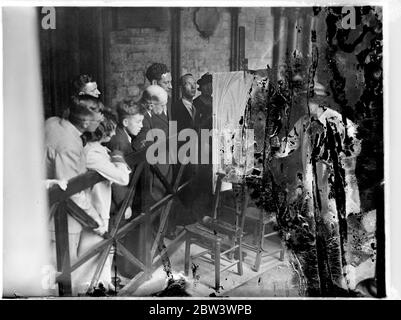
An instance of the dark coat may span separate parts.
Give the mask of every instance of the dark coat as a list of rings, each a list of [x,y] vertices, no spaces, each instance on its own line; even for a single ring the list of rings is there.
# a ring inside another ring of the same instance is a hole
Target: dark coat
[[[145,112],[143,122],[142,121],[143,126],[137,136],[133,137],[132,141],[131,146],[134,151],[138,151],[145,147],[149,146],[153,142],[147,142],[146,139],[147,132],[152,129],[152,119],[148,112]]]
[[[143,247],[144,249],[143,237],[142,233],[138,232],[138,228],[136,228],[127,233],[125,237],[121,240],[126,249],[139,259],[143,259],[144,255]],[[113,150],[117,149],[123,152],[124,156],[128,155],[134,151],[132,147],[126,132],[123,127],[117,126],[115,134],[107,145],[109,149]],[[112,201],[111,210],[112,218],[114,218],[117,213],[129,190],[129,186],[120,186],[112,183]],[[117,255],[116,260],[116,265],[121,275],[130,278],[134,277],[140,270],[138,267],[133,265],[129,260],[122,256]],[[141,199],[141,194],[137,192],[135,195],[132,211],[132,215],[131,219],[138,215],[140,213]],[[127,221],[123,219],[120,225],[121,228]],[[116,222],[112,219],[112,226]],[[131,173],[131,179],[133,174]]]
[[[161,129],[164,133],[166,140],[169,135],[169,125],[167,117],[163,114],[162,115],[158,115],[152,112],[152,114],[150,117],[149,113],[145,113],[143,122],[143,126],[141,130],[137,136],[133,138],[132,143],[133,149],[139,150],[145,147],[149,147],[153,142],[149,141],[149,142],[146,141],[146,137],[149,131],[153,129]],[[166,194],[166,190],[161,182],[154,172],[150,170],[147,172],[147,176],[148,180],[145,184],[146,189],[143,195],[146,199],[147,204],[149,200],[152,203],[159,200]],[[166,177],[167,181],[171,183],[172,179],[172,170],[170,164],[156,164],[155,166],[159,169],[162,174]],[[168,148],[166,148],[166,159],[168,162]]]
[[[155,129],[159,129],[163,131],[167,140],[169,136],[169,122],[167,117],[164,113],[159,115],[152,112],[152,127]],[[166,193],[166,189],[165,188],[157,176],[153,172],[152,177],[150,183],[150,187],[152,198],[157,201],[161,199]],[[166,154],[162,155],[166,160],[166,164],[157,164],[155,165],[166,178],[169,183],[173,182],[172,181],[172,167],[169,163],[168,141],[166,141]]]
[[[181,99],[177,101],[177,102],[173,104],[171,112],[172,112],[171,117],[171,119],[177,122],[177,129],[178,133],[182,130],[188,128],[195,129],[195,122],[194,120],[185,106],[182,101],[182,99]],[[195,112],[195,119],[196,117],[196,110]]]
[[[181,179],[181,183],[191,180],[191,184],[189,185],[181,192],[180,197],[181,202],[188,211],[184,215],[193,220],[194,216],[191,209],[195,196],[193,186],[194,181],[193,180],[195,173],[195,169],[196,165],[192,164],[187,164],[185,168]],[[195,115],[193,119],[191,115],[180,98],[172,107],[172,120],[177,121],[177,134],[184,129],[192,129],[197,130],[195,121],[197,112],[195,105]],[[179,171],[180,165],[174,166],[174,171],[173,176],[177,177]],[[180,162],[178,156],[178,149],[186,142],[178,142],[177,159],[178,165]],[[175,218],[176,223],[180,223],[180,218],[177,214]]]
[[[111,150],[118,150],[122,152],[126,156],[133,152],[129,139],[126,132],[123,127],[117,125],[116,133],[111,139],[107,146]],[[116,212],[124,200],[128,191],[128,186],[121,186],[116,184],[112,184],[112,198],[111,213],[116,213]]]

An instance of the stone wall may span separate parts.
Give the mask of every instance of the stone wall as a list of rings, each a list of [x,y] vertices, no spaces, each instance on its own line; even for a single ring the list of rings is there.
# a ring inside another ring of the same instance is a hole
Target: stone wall
[[[273,39],[273,30],[274,22],[273,17],[271,14],[271,8],[257,7],[259,8],[251,7],[246,8],[241,8],[239,16],[239,26],[245,26],[245,56],[248,60],[248,69],[252,70],[265,69],[267,64],[272,65],[273,47],[274,40]]]
[[[139,99],[142,91],[149,83],[146,79],[145,72],[148,66],[155,62],[160,62],[170,66],[171,58],[171,43],[169,30],[161,31],[149,28],[137,28],[133,29],[127,29],[120,31],[111,31],[110,43],[111,77],[108,91],[111,95],[112,106],[123,99],[128,98]]]
[[[148,66],[155,62],[162,62],[171,68],[171,37],[169,29],[162,31],[150,28],[133,28],[110,32],[110,52],[111,74],[109,78],[108,91],[111,95],[110,100],[113,107],[119,101],[125,98],[139,99],[142,91],[149,84],[145,77],[145,72]],[[195,8],[183,8],[181,12],[182,17],[181,54],[181,74],[192,73],[197,80],[206,72],[221,72],[230,70],[231,18],[229,8],[219,8],[220,20],[213,35],[208,38],[201,37],[194,24],[193,20]],[[265,68],[266,64],[271,64],[273,39],[273,19],[270,13],[270,8],[241,8],[239,16],[239,26],[245,26],[246,48],[249,69]],[[256,21],[263,22],[257,26],[264,26],[265,32],[256,32]]]
[[[220,20],[213,35],[208,38],[201,37],[193,22],[194,12],[197,8],[185,8],[182,12],[182,47],[181,60],[182,74],[188,73],[192,73],[196,79],[200,78],[205,72],[219,72],[230,71],[230,39],[231,17],[228,8],[219,8],[220,14]]]

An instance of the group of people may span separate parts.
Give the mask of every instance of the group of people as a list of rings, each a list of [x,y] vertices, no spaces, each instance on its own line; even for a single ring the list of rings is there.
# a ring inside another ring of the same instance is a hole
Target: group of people
[[[74,194],[71,198],[78,206],[97,222],[98,226],[95,230],[86,230],[73,216],[68,216],[69,250],[72,263],[95,244],[102,240],[102,235],[108,231],[128,192],[128,185],[134,169],[125,162],[125,156],[147,148],[158,141],[158,132],[162,132],[167,139],[184,130],[212,129],[212,74],[206,73],[197,82],[192,74],[185,74],[178,80],[182,98],[172,102],[172,77],[166,65],[154,62],[145,72],[150,85],[145,88],[139,101],[124,99],[114,108],[105,108],[99,98],[100,94],[94,79],[87,75],[80,75],[74,82],[74,92],[68,110],[63,117],[50,117],[45,124],[45,154],[47,173],[46,187],[56,184],[65,189],[67,181],[90,170],[96,171],[106,179],[85,191]],[[355,164],[360,148],[356,124],[327,106],[325,90],[316,85],[308,103],[309,115],[298,120],[291,131],[278,143],[273,157],[280,158],[288,156],[297,149],[301,149],[303,169],[300,186],[297,190],[295,198],[299,198],[304,209],[296,218],[306,222],[312,236],[306,255],[309,262],[303,268],[313,292],[331,286],[344,288],[346,229],[346,217],[361,210],[355,174]],[[180,181],[195,181],[180,193],[180,201],[174,201],[164,233],[167,238],[174,238],[178,225],[186,225],[202,218],[199,208],[204,206],[203,215],[210,211],[208,207],[212,202],[212,169],[210,164],[186,165]],[[135,197],[124,212],[124,224],[164,197],[168,191],[154,170],[145,170],[140,179],[146,179],[147,183],[142,184]],[[115,260],[110,254],[99,280],[105,288],[115,291],[112,281],[112,264],[118,271],[120,276],[132,279],[140,270],[117,252]],[[72,273],[73,296],[93,290],[90,286],[92,276],[98,263],[96,256]],[[145,246],[136,228],[124,237],[124,246],[141,260]],[[181,163],[178,158],[178,164],[169,161],[153,164],[169,183],[174,184]],[[52,242],[55,248],[55,224],[51,220],[50,227]],[[153,219],[153,237],[159,227],[159,220]],[[171,156],[167,142],[164,150],[166,158]],[[177,132],[170,132],[172,122],[176,124]],[[195,100],[198,85],[201,93]],[[163,250],[163,242],[159,242],[159,250]],[[320,247],[325,247],[325,254],[321,253]],[[326,270],[330,276],[325,276]]]
[[[68,215],[68,226],[70,259],[73,263],[86,251],[101,240],[104,233],[108,231],[128,192],[128,186],[133,169],[125,161],[126,156],[147,147],[158,139],[152,136],[153,129],[161,130],[169,137],[169,121],[176,121],[178,133],[184,129],[212,128],[212,76],[208,73],[196,82],[193,74],[185,74],[178,80],[182,96],[178,101],[172,102],[172,77],[166,65],[154,62],[145,72],[150,85],[145,88],[139,101],[124,99],[114,108],[106,108],[99,98],[101,94],[94,79],[88,75],[80,75],[73,82],[73,94],[67,109],[61,117],[49,117],[45,123],[45,159],[47,172],[46,183],[47,188],[57,184],[64,190],[67,186],[67,181],[90,170],[97,172],[106,179],[86,190],[74,194],[71,199],[99,225],[95,230],[88,230],[72,217]],[[137,195],[124,213],[124,224],[140,213],[142,207],[156,203],[167,193],[162,182],[153,171],[147,169],[144,173],[149,182],[146,189],[139,191],[140,201]],[[181,196],[182,203],[173,207],[173,213],[168,222],[165,232],[168,237],[174,237],[177,224],[192,222],[197,219],[192,210],[194,190],[190,190]],[[120,274],[129,278],[134,276],[140,270],[123,258],[113,260],[110,254],[98,282],[105,290],[115,291],[111,278],[113,261]],[[72,295],[78,295],[93,291],[96,287],[90,287],[91,279],[98,263],[98,257],[94,257],[72,274]],[[139,256],[143,248],[136,230],[125,237],[124,244],[135,256]],[[172,183],[177,173],[178,166],[166,163],[156,165],[168,182]],[[50,232],[54,251],[53,256],[55,265],[56,258],[55,245],[54,210],[51,210]],[[184,169],[183,178],[188,179],[196,177],[198,171],[194,166]],[[207,188],[198,187],[199,191],[210,195],[212,191]],[[201,93],[195,100],[198,85]],[[154,222],[154,233],[159,223]],[[209,175],[211,188],[211,169]],[[204,176],[204,172],[197,176]]]

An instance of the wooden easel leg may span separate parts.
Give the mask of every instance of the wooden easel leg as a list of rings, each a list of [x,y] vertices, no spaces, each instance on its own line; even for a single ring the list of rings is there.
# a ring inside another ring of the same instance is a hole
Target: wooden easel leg
[[[242,243],[242,238],[240,238],[238,242],[238,259],[239,257],[238,265],[238,271],[239,275],[243,276],[243,260]]]
[[[190,253],[191,239],[189,235],[186,240],[185,247],[185,255],[184,268],[184,272],[185,276],[188,276],[189,272],[190,257]]]
[[[258,230],[257,248],[255,262],[254,266],[251,268],[256,272],[258,272],[260,267],[263,248],[264,237],[265,227],[262,221],[259,221],[258,224]]]
[[[215,264],[215,289],[218,293],[220,289],[220,259],[221,245],[219,241],[217,241],[215,245],[215,249],[214,253],[215,257],[214,256]]]

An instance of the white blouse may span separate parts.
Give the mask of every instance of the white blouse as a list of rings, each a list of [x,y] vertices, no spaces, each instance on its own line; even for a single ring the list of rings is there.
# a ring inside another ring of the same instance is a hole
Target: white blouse
[[[115,162],[109,154],[110,150],[102,145],[98,142],[88,142],[84,149],[86,160],[87,169],[94,170],[107,179],[106,181],[99,182],[89,189],[89,197],[92,204],[102,218],[104,220],[109,219],[110,215],[111,197],[111,183],[115,183],[124,186],[129,184],[129,175],[131,171],[124,161]]]

